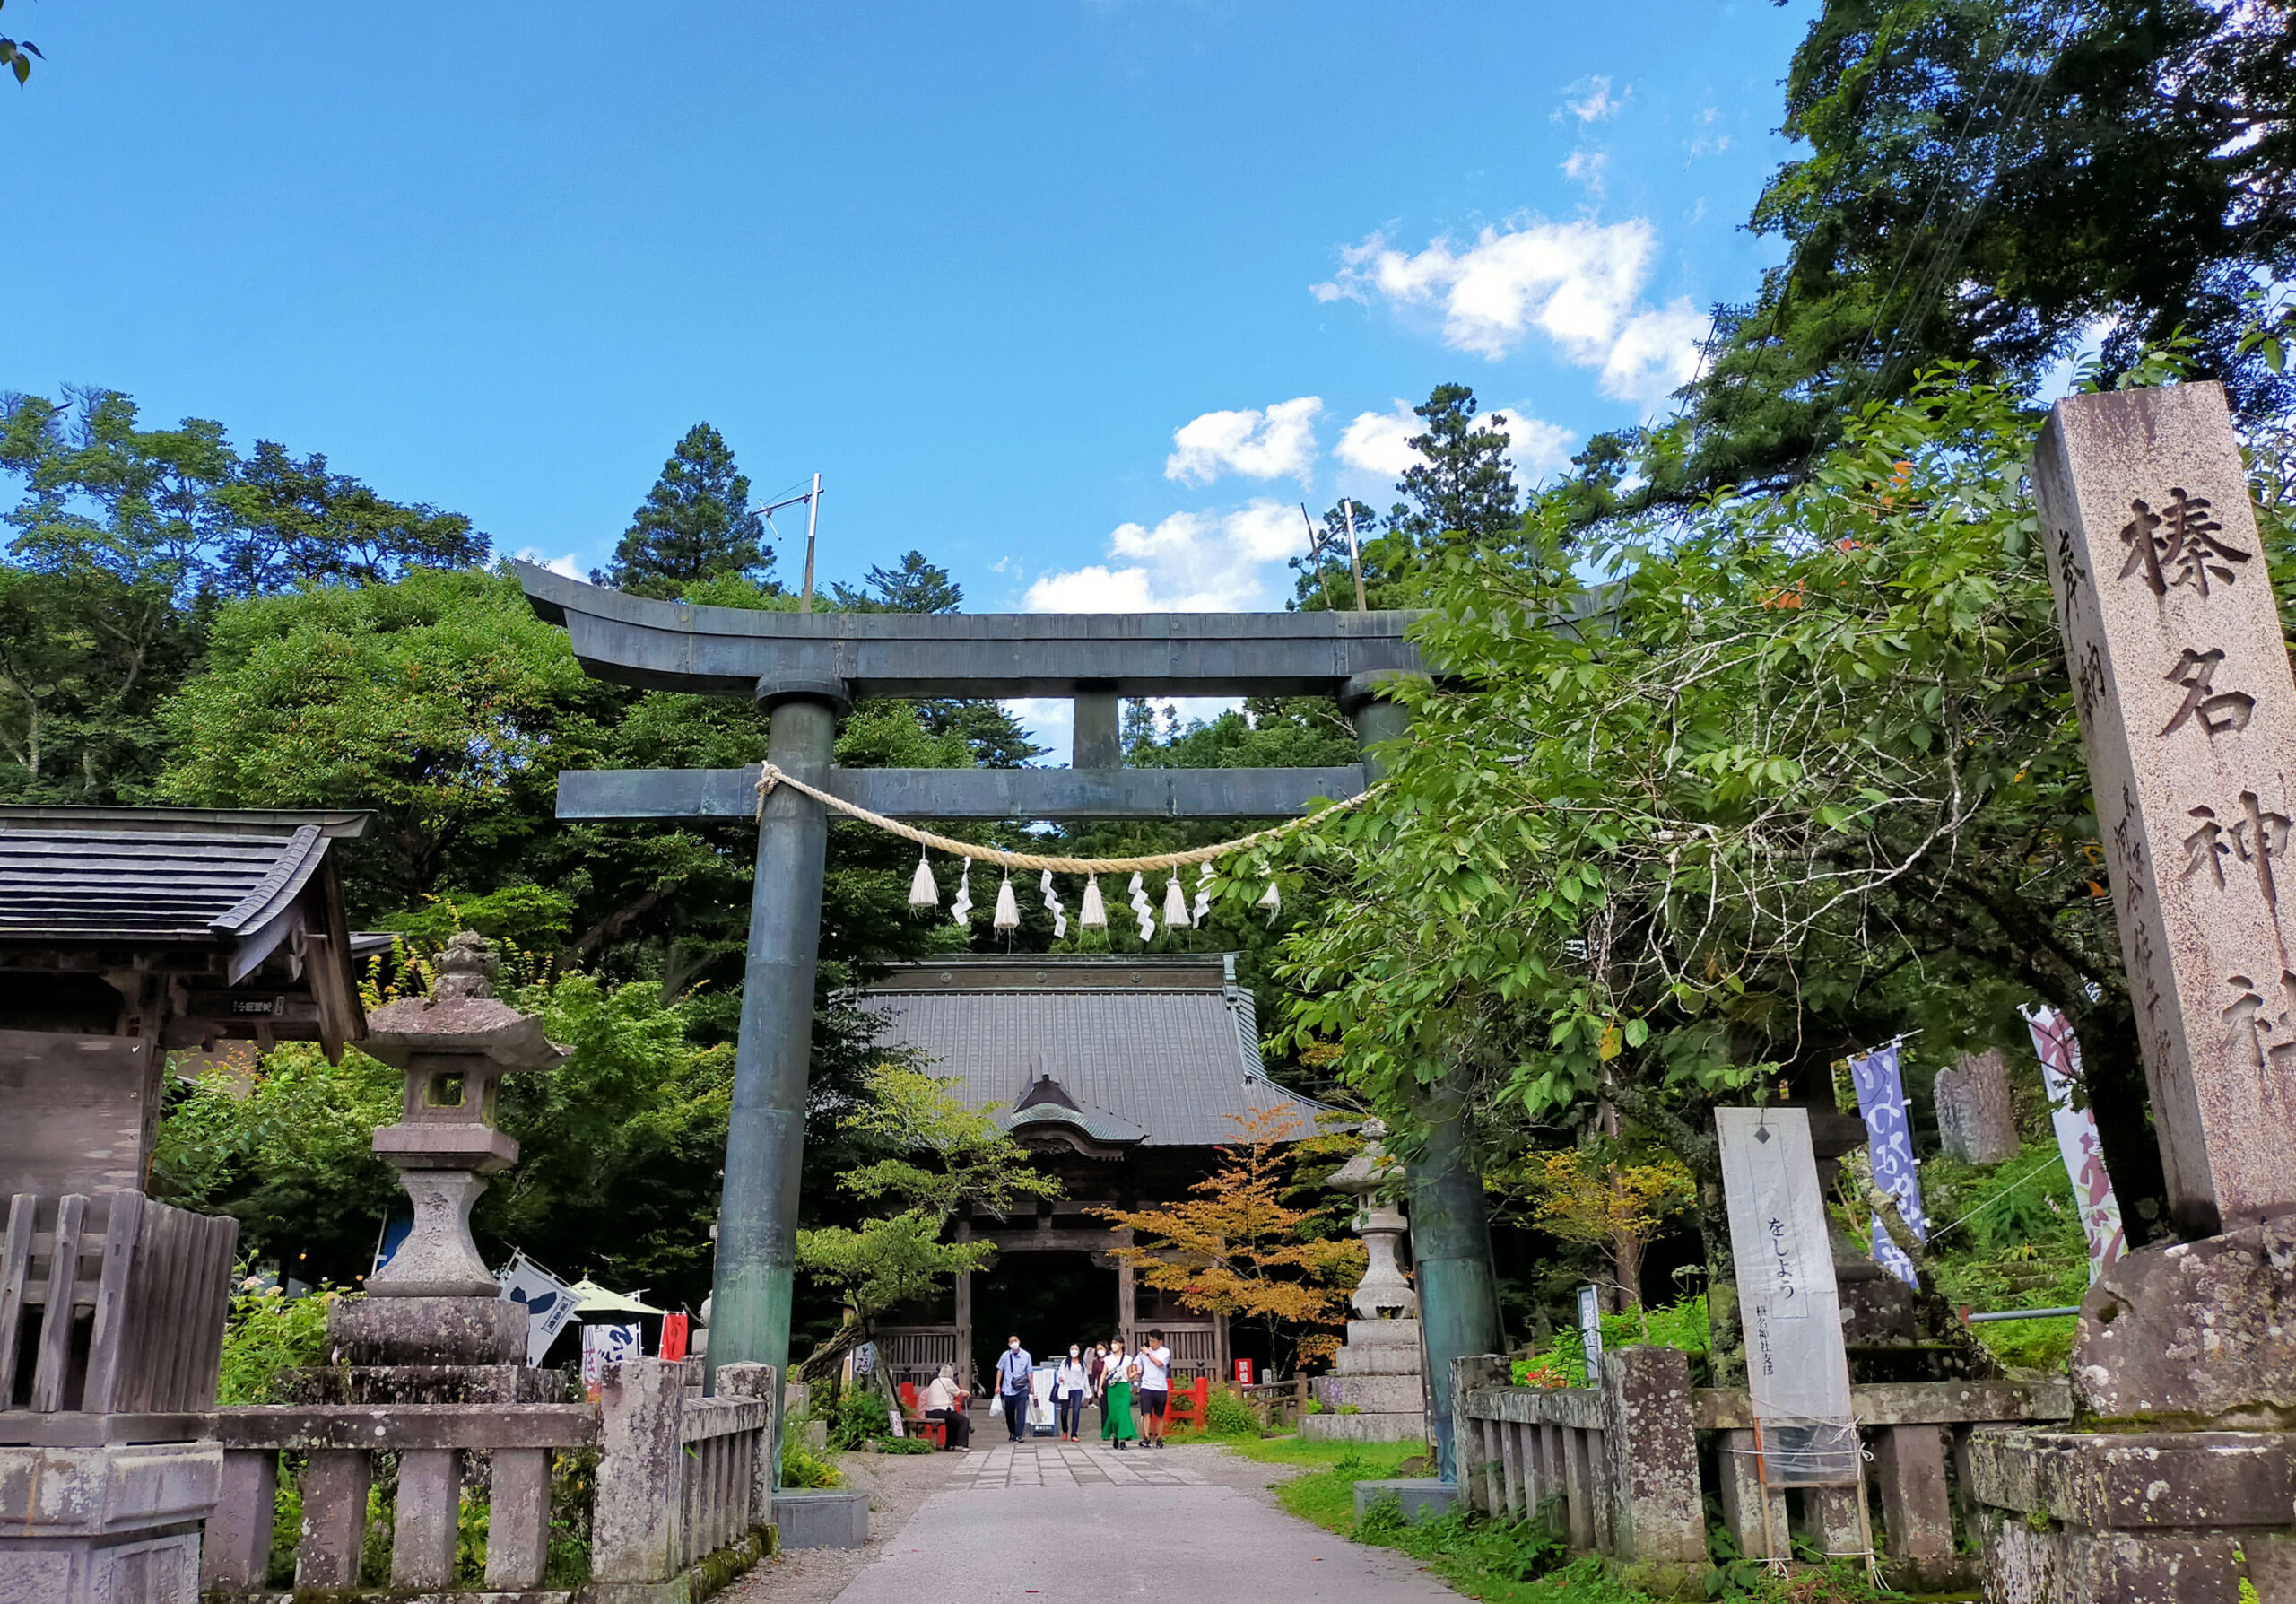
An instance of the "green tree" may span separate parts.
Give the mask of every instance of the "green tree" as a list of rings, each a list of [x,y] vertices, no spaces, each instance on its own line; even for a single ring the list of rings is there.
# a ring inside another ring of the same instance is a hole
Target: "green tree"
[[[515,581],[505,575],[416,569],[395,583],[324,587],[227,605],[214,618],[210,670],[187,683],[159,714],[174,752],[155,790],[164,800],[199,806],[369,807],[382,815],[373,839],[352,860],[368,914],[411,905],[451,884],[491,885],[474,872],[519,850],[552,819],[557,770],[586,764],[601,745],[600,688],[584,676],[561,632],[535,618]]]
[[[474,1213],[474,1233],[490,1262],[501,1262],[517,1247],[562,1274],[593,1273],[613,1285],[650,1286],[660,1300],[698,1306],[710,1282],[708,1225],[715,1216],[730,1091],[731,1050],[692,1042],[683,1009],[663,1004],[651,982],[610,987],[580,974],[504,989],[506,1002],[542,1014],[549,1037],[573,1049],[568,1062],[545,1074],[511,1077],[502,1088],[500,1126],[522,1143],[519,1164],[496,1180]],[[153,1185],[167,1199],[239,1217],[247,1251],[279,1261],[302,1279],[352,1285],[367,1272],[381,1221],[405,1203],[395,1172],[370,1152],[373,1130],[400,1117],[403,1076],[352,1049],[334,1067],[315,1050],[295,1043],[265,1054],[250,1081],[219,1073],[172,1096],[160,1129]]]
[[[830,588],[838,606],[846,611],[908,613],[929,615],[958,612],[961,605],[961,592],[946,570],[928,562],[921,552],[912,550],[904,554],[898,568],[873,565],[867,571],[864,587],[853,588],[834,582]]]
[[[1398,504],[1389,515],[1388,526],[1417,545],[1502,539],[1514,533],[1520,517],[1519,494],[1506,457],[1509,443],[1503,414],[1494,414],[1476,424],[1477,402],[1470,387],[1457,384],[1437,385],[1427,402],[1413,409],[1427,426],[1408,442],[1422,459],[1406,469],[1396,486],[1411,504]]]
[[[967,1207],[998,1216],[1060,1192],[1059,1181],[1037,1171],[1024,1148],[1007,1136],[987,1108],[971,1108],[956,1094],[962,1081],[939,1078],[894,1065],[880,1065],[868,1076],[867,1096],[842,1121],[873,1157],[838,1176],[840,1190],[877,1209],[854,1225],[828,1225],[799,1232],[796,1256],[800,1271],[834,1291],[857,1316],[805,1360],[804,1373],[813,1378],[830,1373],[845,1350],[865,1338],[872,1321],[894,1308],[934,1296],[959,1272],[983,1268],[996,1251],[986,1242],[944,1242],[948,1225]]]
[[[698,423],[680,440],[617,547],[609,567],[592,575],[593,581],[657,598],[678,599],[700,582],[728,577],[761,580],[773,565],[762,516],[750,505],[750,481],[737,470],[733,454],[721,434],[707,423]]]
[[[1415,728],[1375,802],[1296,840],[1297,885],[1321,887],[1322,918],[1294,926],[1276,971],[1298,993],[1288,1025],[1299,1043],[1337,1046],[1352,1084],[1409,1146],[1420,1086],[1457,1074],[1472,1090],[1471,1129],[1489,1167],[1524,1147],[1603,1129],[1606,1110],[1670,1147],[1699,1180],[1718,1329],[1733,1319],[1710,1105],[1770,1089],[1831,1102],[1831,1060],[1918,1024],[1944,1049],[2022,1042],[2017,1002],[2049,1001],[2071,1017],[2087,1056],[2088,1091],[2133,1238],[2161,1230],[2163,1188],[2072,697],[2022,474],[2039,420],[2011,389],[1961,369],[1935,371],[1902,402],[1863,414],[1803,484],[1780,496],[1726,501],[1578,556],[1613,579],[1596,592],[1573,571],[1461,551],[1439,566],[1420,640],[1435,660],[1467,667],[1451,684],[1408,689]],[[2274,556],[2296,560],[2287,520],[2266,507]],[[1560,494],[1531,514],[1559,529],[1570,510]],[[1231,888],[1238,903],[1257,894],[1256,874]],[[2281,569],[2285,609],[2296,567]]]
[[[387,501],[354,478],[330,471],[325,455],[313,454],[299,461],[276,441],[258,441],[252,456],[239,462],[230,479],[214,493],[234,526],[221,562],[220,589],[235,596],[260,595],[314,582],[380,583],[396,578],[409,567],[460,568],[481,564],[488,554],[488,541],[464,515]]]
[[[1633,432],[1590,442],[1581,517],[1703,495],[1725,485],[1774,487],[1797,477],[1868,400],[1903,397],[1937,359],[1973,359],[2012,384],[2026,385],[2101,327],[2104,374],[2116,377],[2180,331],[2192,339],[2200,373],[2226,379],[2244,417],[2261,420],[2296,403],[2291,379],[2241,345],[2250,290],[2296,270],[2296,27],[2287,5],[2217,5],[2204,0],[2109,0],[2073,7],[2031,0],[1826,0],[1794,57],[1786,83],[1786,132],[1812,148],[1779,168],[1753,210],[1752,227],[1785,241],[1788,253],[1749,304],[1721,309],[1708,365],[1686,393],[1694,430],[1680,440]]]

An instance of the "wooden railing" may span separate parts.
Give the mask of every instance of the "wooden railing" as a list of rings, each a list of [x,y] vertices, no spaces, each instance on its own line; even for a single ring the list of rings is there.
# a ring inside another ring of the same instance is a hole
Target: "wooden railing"
[[[1738,1551],[1750,1558],[1786,1557],[1792,1534],[1833,1554],[1863,1547],[1857,1488],[1803,1488],[1793,1510],[1783,1490],[1771,1487],[1766,1513],[1752,1408],[1744,1391],[1691,1388],[1687,1356],[1665,1347],[1624,1347],[1605,1355],[1600,1386],[1551,1390],[1508,1385],[1506,1362],[1490,1355],[1459,1360],[1454,1382],[1460,1498],[1485,1512],[1540,1521],[1574,1548],[1637,1564],[1692,1568],[1707,1561],[1704,1497],[1714,1494]],[[1853,1410],[1870,1457],[1883,1518],[1874,1536],[1893,1583],[1933,1589],[1970,1585],[1976,1534],[1949,1494],[1946,1460],[1954,1459],[1966,1488],[1969,1433],[1979,1424],[2066,1418],[2071,1408],[2066,1384],[1952,1382],[1854,1387]]]
[[[558,1452],[596,1445],[601,1451],[589,1513],[590,1582],[668,1584],[717,1555],[730,1562],[711,1567],[718,1578],[736,1573],[765,1551],[760,1530],[770,1522],[771,1370],[764,1364],[727,1364],[718,1371],[718,1398],[686,1393],[683,1364],[640,1358],[608,1368],[596,1405],[391,1405],[223,1408],[214,1417],[225,1448],[222,1496],[203,1549],[202,1585],[209,1598],[278,1596],[267,1584],[282,1453],[300,1455],[302,1518],[294,1552],[293,1587],[358,1596],[376,1454],[394,1453],[397,1465],[388,1584],[394,1590],[452,1588],[465,1464],[482,1454],[489,1463],[485,1589],[502,1593],[537,1589],[548,1567],[552,1460]]]
[[[181,1439],[196,1434],[214,1401],[237,1238],[237,1221],[187,1213],[125,1191],[100,1196],[16,1194],[12,1199],[0,1254],[0,1443],[48,1445]]]
[[[955,1366],[962,1373],[963,1362],[960,1353],[958,1327],[952,1325],[878,1327],[873,1334],[878,1362],[894,1388],[906,1382],[921,1386],[935,1379],[943,1364]]]

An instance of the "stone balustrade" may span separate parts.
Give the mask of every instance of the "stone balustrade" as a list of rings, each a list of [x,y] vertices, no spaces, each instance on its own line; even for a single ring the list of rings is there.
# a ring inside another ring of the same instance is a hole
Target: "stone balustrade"
[[[724,1366],[715,1399],[686,1389],[683,1364],[639,1358],[609,1369],[597,1403],[268,1406],[221,1409],[215,1417],[223,1451],[222,1494],[204,1540],[201,1583],[209,1600],[275,1599],[278,1590],[266,1586],[283,1453],[300,1459],[302,1519],[296,1543],[293,1585],[344,1600],[393,1596],[361,1577],[377,1454],[396,1456],[388,1590],[436,1592],[454,1588],[459,1512],[470,1466],[484,1460],[488,1521],[483,1587],[491,1593],[530,1593],[543,1586],[549,1560],[552,1460],[562,1451],[596,1447],[600,1454],[589,1512],[589,1577],[548,1597],[610,1604],[702,1598],[770,1552],[772,1371],[758,1364]]]
[[[1854,1487],[1770,1489],[1765,1514],[1754,1417],[1744,1390],[1692,1388],[1686,1355],[1672,1349],[1635,1346],[1605,1354],[1600,1386],[1549,1390],[1508,1385],[1506,1361],[1490,1355],[1461,1360],[1457,1373],[1459,1499],[1493,1516],[1539,1520],[1575,1549],[1612,1558],[1630,1578],[1656,1591],[1683,1585],[1709,1565],[1703,1502],[1712,1493],[1741,1554],[1756,1558],[1785,1553],[1792,1532],[1832,1553],[1861,1547]],[[1874,1539],[1892,1583],[1927,1591],[1973,1585],[1979,1514],[1970,1504],[1972,1438],[1983,1426],[2064,1421],[2073,1408],[2066,1382],[1944,1382],[1857,1386],[1851,1395],[1883,1513]]]

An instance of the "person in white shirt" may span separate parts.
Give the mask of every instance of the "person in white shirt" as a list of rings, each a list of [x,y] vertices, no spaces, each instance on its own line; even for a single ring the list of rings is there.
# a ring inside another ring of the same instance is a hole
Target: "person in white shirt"
[[[1137,1377],[1136,1392],[1146,1445],[1154,1448],[1163,1447],[1167,1408],[1170,1398],[1170,1370],[1172,1356],[1160,1330],[1150,1330],[1146,1345],[1135,1356]]]
[[[1080,1344],[1072,1344],[1066,1356],[1057,1365],[1052,1385],[1056,1406],[1057,1435],[1061,1441],[1077,1442],[1083,1404],[1091,1390],[1091,1382]]]
[[[970,1428],[967,1396],[955,1382],[953,1365],[943,1364],[935,1381],[928,1384],[922,1400],[922,1412],[926,1418],[944,1422],[946,1447],[952,1451],[969,1451]]]

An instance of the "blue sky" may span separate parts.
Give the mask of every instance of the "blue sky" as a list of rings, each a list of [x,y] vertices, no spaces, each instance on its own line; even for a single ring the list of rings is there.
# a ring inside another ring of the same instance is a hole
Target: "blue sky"
[[[995,6],[172,4],[17,0],[4,20],[48,53],[26,90],[0,92],[10,179],[4,388],[48,392],[65,381],[125,388],[158,421],[196,414],[329,458],[387,494],[469,512],[503,551],[600,562],[685,427],[705,418],[723,430],[761,495],[822,472],[822,575],[848,580],[915,545],[955,572],[972,610],[1280,606],[1303,499],[1319,512],[1344,490],[1384,508],[1402,458],[1397,409],[1457,379],[1517,421],[1518,459],[1535,477],[1588,434],[1660,405],[1713,300],[1745,296],[1777,248],[1741,227],[1762,180],[1783,155],[1779,84],[1810,0],[1596,5],[1016,0]]]

